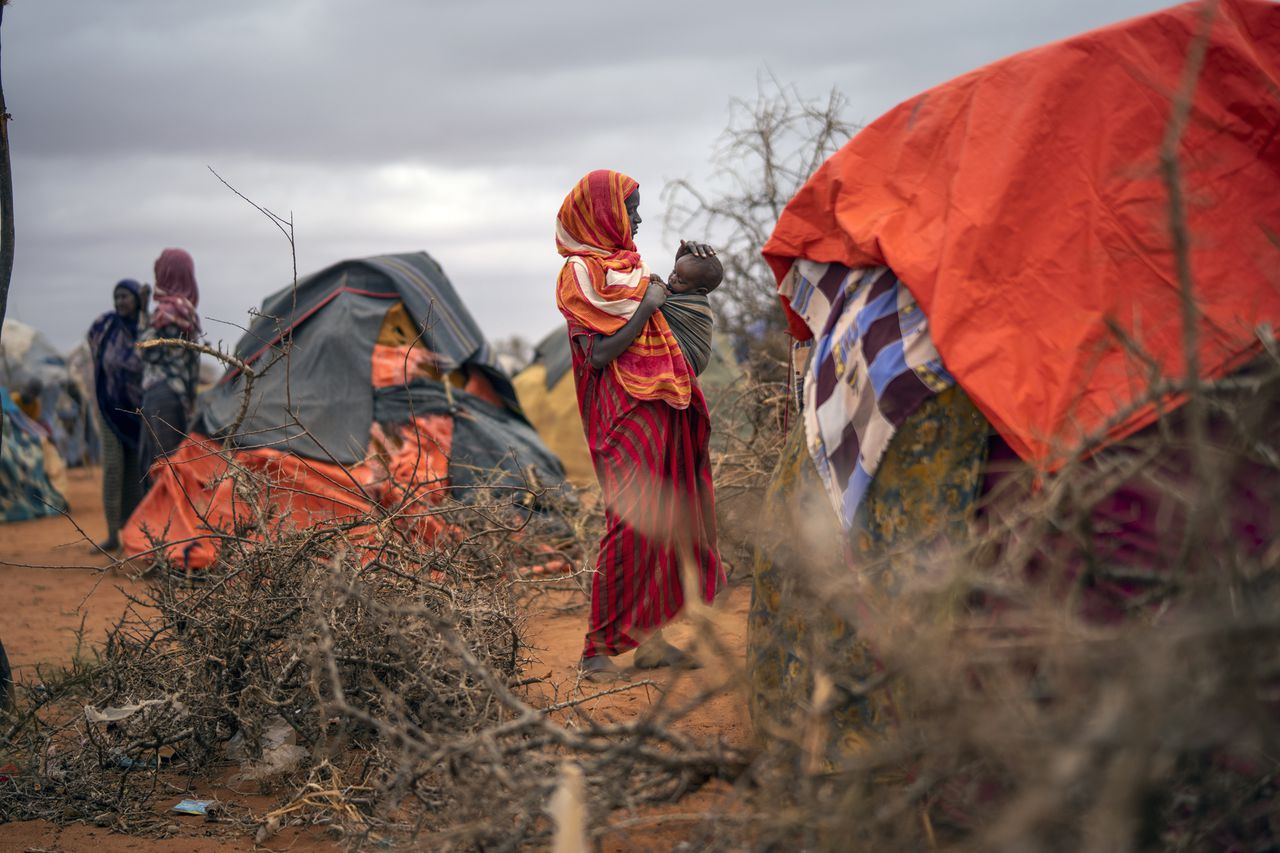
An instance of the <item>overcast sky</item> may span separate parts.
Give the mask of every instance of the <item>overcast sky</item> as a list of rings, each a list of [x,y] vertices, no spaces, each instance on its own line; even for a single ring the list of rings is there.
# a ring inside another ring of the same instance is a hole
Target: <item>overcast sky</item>
[[[113,282],[125,276],[151,281],[153,260],[165,246],[183,247],[194,255],[208,337],[233,345],[248,310],[292,278],[288,244],[271,224],[217,181],[210,167],[257,202],[295,219],[299,273],[310,273],[338,260],[396,251],[426,250],[439,260],[491,339],[519,333],[535,341],[558,322],[551,289],[560,264],[553,242],[554,216],[567,190],[591,168],[618,168],[641,182],[646,224],[637,243],[648,261],[664,273],[678,235],[663,234],[659,192],[669,179],[709,180],[711,154],[733,98],[753,99],[763,71],[817,99],[836,87],[850,100],[849,120],[866,123],[907,97],[991,60],[1169,4],[1144,0],[793,0],[764,4],[730,0],[616,3],[460,0],[12,0],[0,31],[15,185],[17,252],[8,316],[36,325],[66,350],[109,304]]]

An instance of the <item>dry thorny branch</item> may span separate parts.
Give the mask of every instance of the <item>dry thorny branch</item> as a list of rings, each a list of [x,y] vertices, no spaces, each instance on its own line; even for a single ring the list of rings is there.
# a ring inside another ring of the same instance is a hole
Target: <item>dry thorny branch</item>
[[[752,551],[786,581],[778,593],[800,631],[786,661],[787,676],[807,684],[807,701],[756,715],[757,743],[737,748],[689,734],[679,722],[720,685],[680,702],[668,690],[636,721],[619,724],[590,714],[597,694],[569,693],[530,677],[522,614],[536,606],[582,606],[582,579],[520,578],[513,569],[546,556],[536,547],[551,542],[582,571],[600,516],[527,484],[471,497],[408,495],[398,504],[296,531],[264,509],[275,483],[231,466],[249,512],[223,542],[216,570],[194,588],[165,573],[133,606],[97,657],[23,686],[20,707],[0,728],[0,764],[16,765],[0,783],[0,816],[95,820],[132,832],[164,827],[154,807],[229,763],[278,797],[272,810],[223,814],[266,835],[291,822],[333,825],[352,843],[414,836],[446,849],[512,849],[549,840],[556,785],[584,793],[589,834],[668,821],[697,849],[1001,849],[1006,850],[1275,849],[1280,745],[1280,547],[1248,548],[1232,526],[1236,509],[1222,497],[1232,471],[1251,465],[1266,473],[1261,499],[1273,526],[1280,457],[1274,422],[1280,407],[1280,358],[1266,334],[1263,355],[1250,370],[1215,384],[1143,374],[1141,346],[1123,338],[1149,391],[1139,405],[1191,393],[1203,417],[1203,435],[1180,417],[1035,481],[1023,470],[950,548],[929,540],[849,572],[844,534],[831,529],[825,495],[785,490],[767,502],[764,491],[803,447],[782,386],[751,379],[716,412],[716,477],[725,553],[737,562]],[[1191,547],[1177,547],[1154,574],[1099,542],[1096,507],[1135,477],[1170,495],[1176,519],[1203,518]],[[764,191],[744,191],[751,217],[776,215],[772,208],[847,130],[826,108],[806,111],[820,126],[810,161],[767,170]],[[636,814],[641,805],[673,801],[717,778],[735,783],[729,811]],[[766,145],[785,124],[764,99],[753,116],[758,125],[727,145]],[[1126,591],[1115,620],[1082,617],[1083,604],[1115,588]],[[450,534],[425,543],[405,525],[426,512],[446,517]],[[719,649],[731,681],[759,689],[761,675]],[[734,214],[743,234],[741,280],[750,283],[754,219]],[[714,203],[694,198],[708,222],[720,215]]]
[[[681,236],[707,240],[716,246],[726,274],[715,298],[718,327],[746,348],[752,373],[768,380],[779,381],[786,358],[786,346],[773,276],[760,254],[785,206],[822,163],[853,136],[858,127],[846,118],[847,99],[834,89],[823,99],[812,99],[770,77],[761,79],[755,100],[731,100],[729,125],[722,134],[712,158],[715,169],[708,191],[687,180],[674,181],[664,188],[663,199],[668,206],[664,225]]]
[[[0,788],[0,807],[7,818],[92,819],[130,832],[164,827],[154,805],[186,789],[191,780],[238,756],[244,779],[274,779],[284,795],[281,807],[255,818],[265,834],[287,821],[334,822],[354,840],[425,832],[437,844],[460,847],[512,847],[548,834],[544,811],[560,762],[572,757],[591,778],[591,806],[600,811],[668,798],[742,766],[745,760],[731,749],[692,742],[669,725],[680,709],[667,709],[634,725],[595,723],[584,711],[589,694],[535,709],[522,695],[521,665],[528,654],[512,592],[509,537],[529,522],[521,500],[496,495],[449,511],[454,533],[423,546],[380,518],[354,517],[302,531],[285,529],[264,512],[225,545],[221,568],[195,587],[164,573],[111,633],[97,660],[38,686],[26,685],[26,702],[3,734],[7,753],[21,764]],[[241,490],[271,489],[269,481],[239,483]],[[261,493],[254,505],[271,506]]]
[[[785,613],[804,614],[787,676],[809,684],[810,705],[792,709],[765,708],[755,719],[770,747],[752,769],[764,791],[753,840],[760,847],[794,845],[814,849],[916,849],[929,846],[1009,850],[1272,849],[1280,829],[1276,779],[1280,768],[1280,551],[1273,540],[1259,547],[1248,531],[1255,524],[1274,525],[1280,480],[1274,419],[1280,410],[1280,361],[1268,356],[1228,381],[1203,384],[1209,439],[1195,446],[1183,414],[1040,480],[1022,470],[987,497],[978,525],[949,546],[923,538],[850,574],[837,548],[815,548],[802,522],[826,500],[821,494],[794,497],[765,517],[781,516],[774,573],[782,585],[757,586],[757,594],[782,595]],[[1099,525],[1116,519],[1116,499],[1138,484],[1165,497],[1157,529],[1168,532],[1143,555]],[[1190,459],[1204,452],[1224,481],[1249,487],[1225,497],[1200,488]],[[1177,534],[1191,515],[1206,510],[1210,521],[1194,548],[1183,548]],[[785,532],[800,533],[800,545],[785,544]],[[840,626],[856,626],[861,638],[846,637]]]

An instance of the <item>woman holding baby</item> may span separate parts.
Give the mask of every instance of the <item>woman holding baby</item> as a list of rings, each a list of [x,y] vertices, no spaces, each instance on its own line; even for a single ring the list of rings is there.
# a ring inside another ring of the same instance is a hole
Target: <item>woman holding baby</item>
[[[622,672],[610,658],[637,647],[636,667],[692,665],[692,658],[663,639],[660,629],[680,612],[687,592],[709,603],[725,580],[718,552],[709,448],[710,420],[692,367],[661,310],[671,292],[708,291],[719,283],[720,273],[713,249],[701,243],[682,243],[675,270],[667,282],[649,271],[636,249],[633,237],[640,223],[638,182],[622,174],[599,169],[582,178],[565,199],[557,218],[557,250],[565,259],[557,284],[557,304],[568,323],[580,413],[605,504],[606,528],[600,544],[593,581],[589,627],[579,668],[587,678],[618,678]]]

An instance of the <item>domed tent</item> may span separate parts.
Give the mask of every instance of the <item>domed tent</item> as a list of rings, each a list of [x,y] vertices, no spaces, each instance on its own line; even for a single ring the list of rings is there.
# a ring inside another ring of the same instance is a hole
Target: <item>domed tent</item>
[[[568,481],[579,486],[588,486],[597,482],[587,446],[578,407],[572,368],[572,359],[567,329],[559,325],[536,346],[533,361],[513,379],[513,384],[523,410],[543,440],[563,463]],[[728,390],[741,378],[741,371],[724,348],[722,338],[716,336],[705,370],[697,378],[713,417],[713,447],[716,441],[714,422],[717,404],[728,396]]]
[[[233,354],[239,362],[199,398],[190,438],[169,458],[152,469],[154,484],[123,532],[128,552],[143,552],[162,531],[172,560],[192,569],[207,566],[215,557],[217,539],[206,528],[225,529],[245,510],[232,478],[224,477],[231,466],[265,475],[271,486],[268,501],[284,522],[304,528],[317,519],[363,513],[375,504],[399,507],[437,503],[447,495],[464,501],[482,485],[524,483],[530,475],[545,487],[562,482],[564,470],[524,418],[509,380],[497,365],[492,350],[439,264],[422,252],[344,261],[269,295]],[[419,514],[417,534],[429,538],[440,528],[433,516]]]
[[[536,347],[533,361],[513,378],[513,385],[523,409],[542,439],[563,464],[569,481],[580,486],[590,485],[596,481],[578,409],[572,366],[569,337],[566,329],[558,328],[544,338]]]
[[[48,436],[57,452],[68,465],[76,465],[92,460],[96,446],[90,398],[86,396],[85,389],[69,369],[68,361],[38,329],[13,319],[5,319],[0,339],[0,382],[11,391],[21,391],[35,382],[39,383],[40,424],[49,432]]]
[[[0,407],[3,411],[3,441],[0,450],[0,522],[23,521],[57,514],[67,509],[67,502],[54,479],[61,479],[65,488],[65,477],[57,477],[61,460],[44,435],[42,428],[25,415],[11,399],[8,389],[0,385]]]

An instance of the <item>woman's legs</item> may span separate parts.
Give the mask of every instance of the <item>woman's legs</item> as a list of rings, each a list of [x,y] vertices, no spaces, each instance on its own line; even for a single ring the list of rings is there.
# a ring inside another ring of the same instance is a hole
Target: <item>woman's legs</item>
[[[145,483],[146,471],[141,467],[139,457],[141,448],[122,446],[123,454],[123,470],[124,474],[121,492],[121,527],[127,524],[129,519],[140,502],[145,492]]]
[[[115,550],[119,544],[118,534],[122,524],[123,513],[122,498],[126,480],[124,452],[124,447],[99,412],[98,418],[102,455],[102,489],[104,513],[107,529],[107,538],[97,546],[104,550]]]

